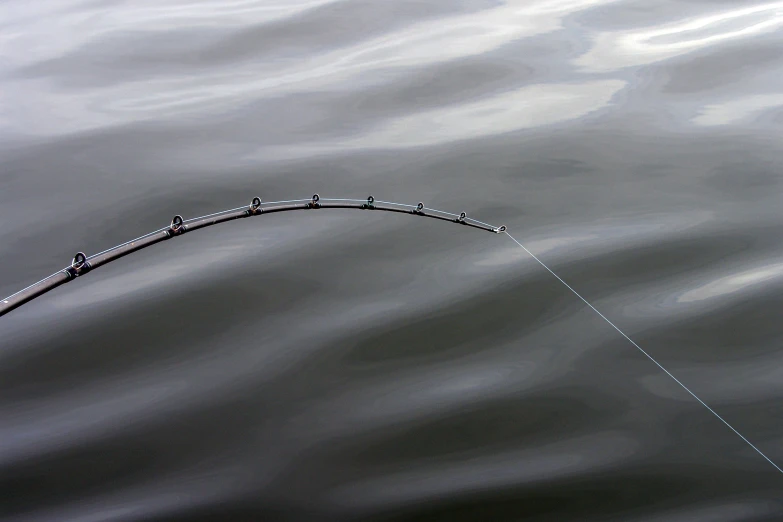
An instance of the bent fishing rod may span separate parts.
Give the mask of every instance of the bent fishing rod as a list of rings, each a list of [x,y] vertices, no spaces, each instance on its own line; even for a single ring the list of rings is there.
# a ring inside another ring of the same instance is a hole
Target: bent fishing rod
[[[309,199],[293,200],[265,203],[258,197],[253,198],[250,205],[186,220],[177,214],[169,225],[145,235],[90,256],[86,256],[83,252],[79,252],[74,256],[71,265],[7,297],[0,302],[0,317],[32,300],[101,266],[125,256],[166,240],[179,236],[187,232],[238,219],[296,210],[353,209],[392,212],[430,218],[462,225],[495,233],[501,233],[507,230],[505,226],[496,227],[468,217],[465,212],[455,214],[425,207],[420,201],[416,206],[377,200],[371,195],[365,200],[351,199],[327,199],[315,194]]]
[[[264,203],[256,196],[250,205],[185,220],[179,214],[173,218],[170,225],[88,257],[82,252],[78,252],[69,266],[23,289],[0,301],[0,317],[30,301],[105,264],[142,249],[191,231],[238,219],[288,211],[322,209],[354,209],[393,212],[437,219],[499,234],[504,233],[569,290],[602,318],[639,351],[761,456],[779,472],[783,475],[783,468],[780,467],[678,379],[581,295],[521,243],[508,233],[506,226],[496,227],[468,217],[465,212],[455,214],[425,207],[421,202],[416,205],[377,201],[370,195],[366,200],[348,199],[323,199],[317,193],[309,199],[283,201]]]

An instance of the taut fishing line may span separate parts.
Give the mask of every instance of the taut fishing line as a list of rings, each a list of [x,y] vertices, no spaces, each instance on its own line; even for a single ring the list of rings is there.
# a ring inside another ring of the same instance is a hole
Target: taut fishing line
[[[641,347],[583,297],[577,292],[536,256],[506,231],[504,231],[506,235],[556,278],[575,295],[594,311],[610,325],[643,354],[663,371],[715,416],[727,426],[782,474],[783,470],[730,424],[671,373],[646,351]]]
[[[598,310],[521,243],[508,233],[505,226],[496,227],[469,217],[464,212],[456,214],[426,207],[421,203],[413,205],[375,200],[371,195],[365,200],[320,198],[316,193],[312,198],[264,203],[256,196],[249,205],[185,220],[177,214],[169,225],[91,256],[78,252],[69,266],[15,293],[0,301],[0,317],[29,301],[102,265],[139,250],[190,231],[236,219],[278,212],[309,209],[353,209],[387,211],[408,214],[451,222],[495,233],[504,233],[583,302],[603,319],[652,362],[767,461],[778,471],[783,473],[781,468],[648,353]]]

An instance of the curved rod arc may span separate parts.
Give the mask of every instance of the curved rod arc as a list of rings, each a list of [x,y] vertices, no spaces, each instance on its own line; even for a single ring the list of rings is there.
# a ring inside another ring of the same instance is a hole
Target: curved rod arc
[[[411,205],[391,202],[377,201],[371,196],[365,200],[353,199],[333,199],[321,198],[316,193],[312,198],[264,203],[257,197],[253,199],[250,205],[185,220],[179,215],[175,216],[170,225],[154,231],[91,256],[78,252],[69,266],[7,297],[0,302],[0,317],[30,301],[103,265],[137,251],[188,232],[237,219],[296,210],[349,209],[380,211],[399,213],[441,220],[495,233],[506,232],[506,226],[496,227],[468,217],[465,212],[455,214],[425,207],[422,203]]]
[[[455,214],[427,208],[421,203],[414,205],[377,201],[371,196],[366,200],[344,199],[321,199],[317,194],[308,200],[282,201],[264,204],[256,197],[249,206],[232,209],[183,221],[182,216],[175,216],[170,225],[89,257],[81,252],[77,253],[71,265],[0,301],[0,317],[27,302],[102,265],[139,250],[190,231],[241,218],[279,212],[309,209],[351,209],[374,210],[402,213],[442,220],[496,233],[505,232],[511,240],[524,250],[572,292],[671,378],[780,472],[783,473],[781,468],[671,373],[568,284],[542,261],[507,232],[505,226],[495,227],[468,217],[465,213]]]

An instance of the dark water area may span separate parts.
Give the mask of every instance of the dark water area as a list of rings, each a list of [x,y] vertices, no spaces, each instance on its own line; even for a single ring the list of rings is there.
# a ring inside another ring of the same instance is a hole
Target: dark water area
[[[193,217],[249,203],[254,195],[270,201],[310,197],[377,198],[460,212],[492,224],[505,224],[516,238],[780,466],[783,459],[783,2],[700,0],[357,1],[353,0],[186,1],[5,0],[0,6],[0,293],[6,296],[67,265],[77,250],[91,254],[166,225],[174,214]],[[714,521],[783,521],[783,476],[507,237],[405,215],[331,210],[270,215],[212,227],[125,257],[0,318],[0,521]]]

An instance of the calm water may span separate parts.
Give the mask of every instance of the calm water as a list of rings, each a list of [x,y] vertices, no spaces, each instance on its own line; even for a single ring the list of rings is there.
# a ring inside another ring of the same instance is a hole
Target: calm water
[[[0,5],[0,256],[2,297],[66,265],[76,251],[96,252],[167,224],[175,213],[190,217],[247,204],[256,194],[268,201],[307,197],[367,197],[431,206],[510,226],[509,231],[777,463],[783,465],[783,41],[783,2],[708,0],[355,1],[7,0]],[[211,228],[127,257],[25,306],[0,320],[0,515],[3,521],[323,520],[456,521],[783,521],[783,476],[506,237],[401,215],[332,211],[275,215]]]

